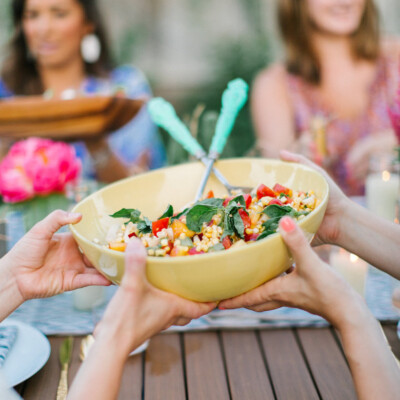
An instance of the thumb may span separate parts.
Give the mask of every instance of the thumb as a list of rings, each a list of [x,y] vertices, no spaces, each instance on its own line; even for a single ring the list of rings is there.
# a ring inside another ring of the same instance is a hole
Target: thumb
[[[132,238],[129,242],[126,248],[125,253],[125,271],[122,283],[124,285],[132,283],[134,279],[140,277],[145,279],[145,271],[147,254],[145,249],[140,239]]]
[[[315,257],[315,254],[311,248],[306,238],[301,230],[292,218],[285,216],[280,221],[279,226],[279,230],[281,234],[284,241],[288,247],[295,261],[297,266],[301,268],[302,264],[308,262]]]
[[[53,235],[62,227],[68,224],[74,224],[80,221],[82,217],[82,214],[73,213],[69,213],[65,211],[61,210],[55,210],[40,222],[33,226],[28,235],[33,235],[37,238],[50,240]]]

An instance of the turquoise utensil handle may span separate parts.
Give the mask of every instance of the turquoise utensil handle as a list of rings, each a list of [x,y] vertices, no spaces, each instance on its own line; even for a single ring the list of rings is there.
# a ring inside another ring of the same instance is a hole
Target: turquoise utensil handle
[[[212,141],[209,154],[221,154],[228,138],[233,128],[237,116],[240,110],[242,109],[246,102],[248,97],[248,84],[243,80],[239,78],[228,83],[228,87],[224,92],[222,98],[222,107],[220,116],[217,122],[215,134]]]
[[[193,137],[188,129],[176,114],[175,110],[171,104],[162,98],[153,98],[148,103],[148,111],[154,123],[163,128],[169,133],[171,137],[179,143],[191,154],[198,157],[206,153],[200,145]]]

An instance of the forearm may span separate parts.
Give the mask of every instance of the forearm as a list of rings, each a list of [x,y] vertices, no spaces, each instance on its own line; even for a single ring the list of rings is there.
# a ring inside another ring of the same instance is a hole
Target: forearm
[[[363,400],[388,399],[397,399],[400,392],[400,369],[386,341],[379,324],[372,315],[364,304],[359,304],[354,307],[348,319],[344,318],[338,328],[342,341],[343,348],[352,374],[358,398]]]
[[[11,267],[8,262],[6,255],[0,261],[0,322],[4,319],[23,303],[24,300],[18,289],[16,278],[11,271]]]
[[[73,383],[68,395],[68,400],[87,400],[85,399],[108,400],[117,399],[125,363],[127,358],[127,353],[118,348],[118,341],[111,341],[103,340],[99,338],[93,344]]]
[[[341,219],[337,242],[333,243],[342,247],[352,253],[356,254],[371,264],[393,276],[400,280],[400,270],[399,266],[400,252],[400,226],[394,223],[385,220],[372,214],[364,208],[349,200]]]

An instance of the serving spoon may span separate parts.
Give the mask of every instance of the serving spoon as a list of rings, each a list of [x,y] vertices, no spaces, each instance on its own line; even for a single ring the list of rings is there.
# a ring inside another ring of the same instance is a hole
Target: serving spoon
[[[199,201],[202,195],[215,161],[218,159],[224,148],[227,140],[233,128],[236,119],[239,112],[243,107],[247,100],[248,96],[248,84],[243,80],[239,78],[230,81],[222,96],[222,105],[221,112],[218,119],[215,132],[208,155],[207,165],[195,198],[195,202]]]
[[[148,109],[153,122],[167,131],[173,139],[177,141],[186,150],[198,160],[202,162],[204,165],[208,166],[209,160],[205,151],[202,147],[191,134],[189,130],[183,122],[179,119],[173,106],[163,98],[154,98],[148,102]],[[235,192],[241,191],[245,193],[250,193],[253,188],[246,186],[238,186],[230,184],[221,172],[216,168],[212,166],[212,171],[216,177],[225,187],[230,194],[235,194]]]

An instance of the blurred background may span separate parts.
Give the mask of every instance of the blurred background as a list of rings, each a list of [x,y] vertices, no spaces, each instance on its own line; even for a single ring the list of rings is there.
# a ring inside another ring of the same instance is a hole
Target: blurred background
[[[131,63],[143,70],[149,79],[155,95],[164,97],[175,105],[180,116],[184,117],[201,142],[207,147],[212,133],[220,103],[220,96],[228,81],[236,77],[241,77],[250,83],[259,70],[280,57],[282,53],[275,22],[277,0],[116,0],[110,1],[100,0],[106,25],[112,40],[113,56],[117,64]],[[254,136],[248,106],[241,114],[228,145],[224,152],[224,156],[254,155]],[[390,34],[400,34],[400,0],[375,0],[380,9],[383,31]],[[9,39],[10,27],[9,0],[2,0],[0,7],[0,44],[2,48],[0,55],[4,53],[4,43]],[[185,162],[186,155],[182,149],[163,135],[167,148],[169,163]]]

